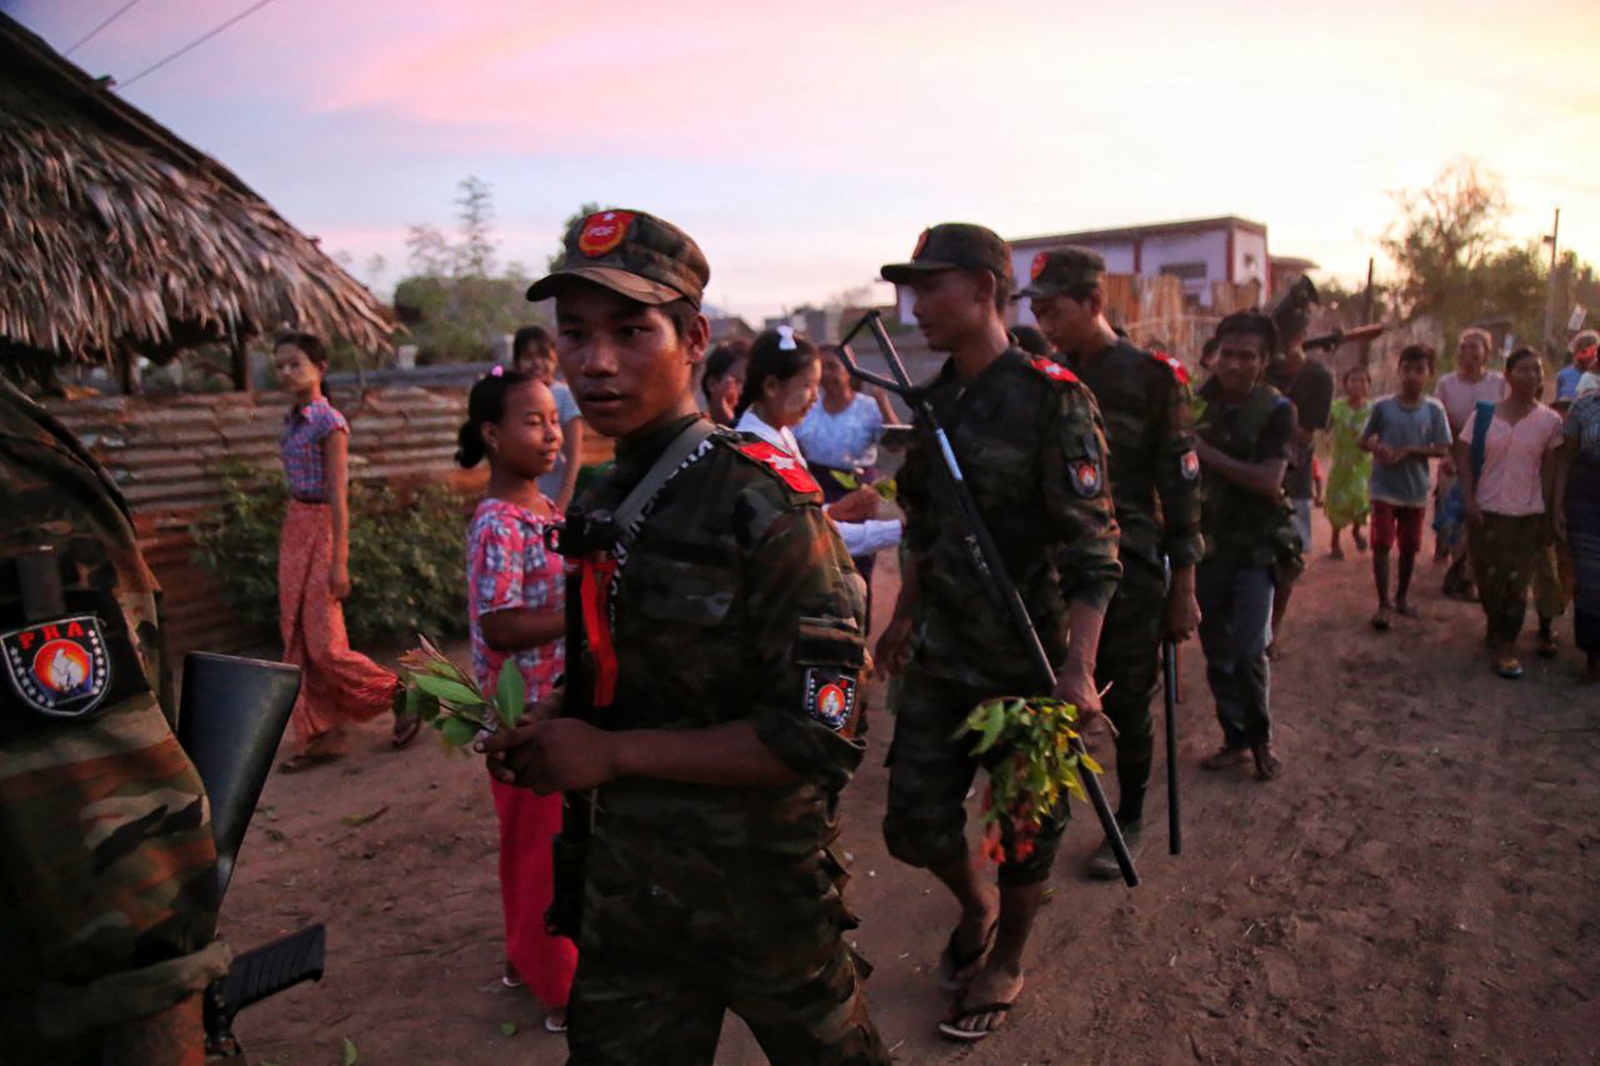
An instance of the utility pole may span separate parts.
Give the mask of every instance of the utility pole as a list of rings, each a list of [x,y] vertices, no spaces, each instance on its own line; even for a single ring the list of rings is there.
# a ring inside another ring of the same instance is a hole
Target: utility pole
[[[1544,333],[1547,351],[1553,358],[1557,352],[1556,338],[1558,313],[1556,308],[1558,244],[1560,209],[1556,208],[1554,214],[1554,221],[1551,233],[1545,240],[1550,244],[1550,262],[1547,289],[1547,302]]]
[[[1362,325],[1372,324],[1373,319],[1374,289],[1374,257],[1369,257],[1366,285],[1363,302]],[[1362,367],[1369,367],[1371,359],[1371,341],[1364,341],[1359,351],[1359,359]]]

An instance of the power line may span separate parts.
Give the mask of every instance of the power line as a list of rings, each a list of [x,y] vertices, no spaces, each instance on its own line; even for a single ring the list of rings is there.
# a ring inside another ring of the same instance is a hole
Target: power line
[[[259,1],[222,24],[138,73],[127,80],[118,84],[118,88],[125,90],[138,81],[209,40],[256,11],[268,5],[273,0],[257,0]]]
[[[141,0],[127,0],[129,1],[112,14],[64,52],[63,56],[68,56],[108,27],[134,6],[138,4]]]

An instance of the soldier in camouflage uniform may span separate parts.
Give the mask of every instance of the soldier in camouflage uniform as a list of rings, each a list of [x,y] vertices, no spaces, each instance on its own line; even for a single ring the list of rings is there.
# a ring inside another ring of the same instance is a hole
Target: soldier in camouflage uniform
[[[214,935],[219,900],[212,829],[202,783],[173,735],[157,611],[158,586],[139,553],[125,505],[109,478],[65,428],[8,384],[0,383],[0,653],[6,677],[0,679],[0,959],[0,1060],[23,1063],[198,1063],[203,1055],[199,992],[228,969],[228,953]]]
[[[1196,421],[1197,450],[1202,466],[1205,497],[1202,520],[1206,553],[1196,572],[1196,589],[1203,616],[1198,628],[1224,745],[1200,765],[1216,771],[1241,764],[1253,757],[1259,780],[1272,780],[1282,768],[1271,747],[1269,644],[1274,590],[1300,569],[1302,548],[1282,481],[1295,445],[1296,415],[1294,404],[1261,378],[1278,341],[1273,319],[1257,311],[1241,311],[1224,318],[1217,328],[1218,372],[1202,391],[1206,401]]]
[[[496,775],[545,791],[594,789],[595,816],[585,867],[578,969],[568,1011],[572,1064],[711,1063],[726,1010],[742,1017],[774,1064],[879,1064],[890,1058],[866,1013],[863,965],[842,938],[857,922],[843,902],[844,868],[838,857],[839,795],[864,753],[860,671],[864,660],[864,587],[822,509],[820,488],[796,461],[771,445],[700,422],[690,378],[706,347],[710,327],[698,308],[710,271],[697,245],[679,229],[642,212],[606,210],[574,224],[559,268],[529,289],[530,298],[556,297],[559,362],[589,425],[618,441],[616,471],[579,501],[588,516],[612,512],[687,431],[707,434],[677,465],[611,556],[581,562],[585,625],[570,637],[563,717],[544,718],[487,742]]]
[[[1044,357],[1030,357],[1010,345],[1002,316],[1012,289],[1010,250],[994,233],[977,225],[943,224],[924,232],[909,263],[885,266],[883,277],[915,291],[915,315],[931,348],[951,355],[926,395],[950,439],[969,489],[1060,677],[1055,694],[1090,713],[1100,709],[1092,674],[1102,617],[1117,582],[1116,526],[1106,476],[1106,446],[1098,410],[1088,389],[1069,371]],[[939,1031],[955,1040],[980,1040],[999,1027],[1022,989],[1022,955],[1065,822],[1065,809],[1032,843],[1021,847],[1011,826],[1003,823],[998,892],[987,883],[965,840],[963,802],[980,762],[954,733],[977,702],[1000,695],[1044,694],[1026,644],[980,582],[964,545],[965,530],[952,500],[939,497],[933,479],[939,458],[921,441],[910,449],[897,480],[908,518],[906,534],[911,557],[893,619],[879,642],[878,659],[889,670],[906,672],[889,759],[892,777],[884,830],[890,853],[910,865],[928,868],[951,890],[964,912],[940,963],[946,982],[966,990]]]
[[[1035,255],[1029,284],[1017,294],[1030,299],[1032,312],[1066,364],[1094,393],[1104,419],[1109,450],[1109,473],[1118,526],[1122,577],[1107,612],[1096,665],[1096,682],[1105,689],[1104,710],[1114,727],[1120,802],[1115,816],[1130,847],[1139,841],[1144,798],[1153,760],[1151,702],[1159,680],[1159,645],[1165,636],[1181,642],[1192,634],[1200,616],[1194,593],[1194,567],[1201,557],[1199,467],[1194,448],[1188,371],[1176,359],[1141,349],[1116,333],[1105,318],[1104,260],[1091,249],[1069,248]],[[1091,856],[1086,867],[1090,876],[1110,880],[1121,874],[1108,841]],[[1171,583],[1167,586],[1163,560],[1170,561]]]

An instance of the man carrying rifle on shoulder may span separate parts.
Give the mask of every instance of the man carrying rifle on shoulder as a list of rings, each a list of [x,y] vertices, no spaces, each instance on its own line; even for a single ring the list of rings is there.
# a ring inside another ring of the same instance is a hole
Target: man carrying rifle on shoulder
[[[856,923],[840,896],[846,876],[832,846],[839,833],[839,794],[863,755],[860,673],[864,660],[864,588],[822,507],[822,493],[799,460],[762,441],[715,428],[699,415],[691,383],[710,335],[700,304],[710,270],[697,244],[675,226],[640,211],[601,211],[573,224],[558,269],[529,289],[529,299],[556,298],[558,359],[588,425],[618,442],[615,472],[580,499],[555,545],[576,572],[561,716],[542,706],[529,723],[488,739],[492,770],[500,780],[567,794],[552,918],[557,931],[578,940],[579,960],[568,1015],[571,1064],[710,1064],[727,1010],[741,1016],[773,1063],[879,1066],[890,1058],[865,1010],[862,965],[842,937]]]
[[[1093,675],[1103,615],[1119,576],[1117,533],[1107,479],[1105,438],[1093,397],[1071,372],[1042,357],[1030,357],[1010,344],[1003,317],[1013,286],[1010,249],[994,232],[971,224],[942,224],[923,233],[910,262],[883,267],[884,279],[913,289],[915,317],[931,348],[951,356],[925,393],[935,417],[944,428],[972,496],[1060,680],[1054,694],[1091,714],[1100,708]],[[1017,848],[1017,834],[1004,822],[998,891],[987,882],[966,841],[964,799],[980,765],[969,740],[954,735],[976,703],[1001,695],[1041,695],[1034,657],[972,568],[961,509],[936,495],[938,456],[926,435],[910,448],[898,480],[910,555],[894,617],[877,646],[880,666],[906,675],[890,756],[891,779],[884,833],[891,853],[907,864],[930,869],[955,897],[963,912],[941,958],[941,976],[961,996],[939,1029],[949,1039],[977,1041],[1000,1028],[1023,990],[1023,954],[1065,822],[1065,807],[1028,847]]]
[[[1144,798],[1153,760],[1151,701],[1157,686],[1161,640],[1186,641],[1198,624],[1199,610],[1194,591],[1194,567],[1204,552],[1200,526],[1200,463],[1195,453],[1188,370],[1176,359],[1139,348],[1115,332],[1105,317],[1104,260],[1093,250],[1072,247],[1037,254],[1031,267],[1031,282],[1016,297],[1030,299],[1031,310],[1068,367],[1092,390],[1104,419],[1110,454],[1109,470],[1118,526],[1122,578],[1107,610],[1096,667],[1096,682],[1106,690],[1104,711],[1115,728],[1119,804],[1116,817],[1130,849],[1139,841]],[[1109,841],[1088,860],[1087,873],[1098,879],[1117,879],[1121,874]],[[1171,561],[1171,587],[1167,588],[1163,558]]]

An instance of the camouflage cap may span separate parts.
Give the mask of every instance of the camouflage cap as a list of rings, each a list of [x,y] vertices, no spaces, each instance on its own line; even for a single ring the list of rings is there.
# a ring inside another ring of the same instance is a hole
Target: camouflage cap
[[[1100,254],[1086,247],[1069,246],[1064,248],[1038,252],[1033,259],[1030,270],[1030,283],[1014,295],[1015,299],[1059,296],[1098,282],[1106,271],[1105,262]]]
[[[567,231],[561,260],[553,272],[533,283],[527,291],[528,300],[540,300],[555,296],[563,282],[572,279],[589,280],[644,304],[657,305],[685,299],[698,308],[709,280],[709,264],[695,241],[676,226],[639,210],[606,209],[576,221]]]
[[[884,265],[881,271],[883,279],[896,284],[908,284],[918,276],[953,269],[988,271],[1009,282],[1014,278],[1009,246],[994,232],[984,227],[967,223],[943,223],[924,230],[919,238],[910,262]]]

